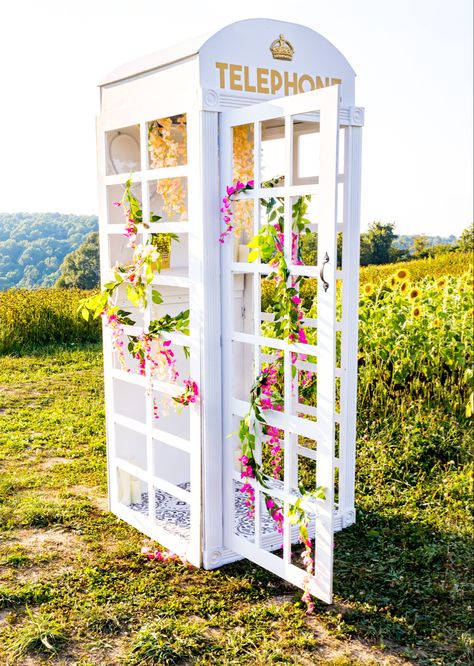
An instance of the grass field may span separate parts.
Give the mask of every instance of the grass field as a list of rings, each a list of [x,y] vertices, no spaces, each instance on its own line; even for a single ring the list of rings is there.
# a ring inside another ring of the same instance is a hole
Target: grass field
[[[469,305],[459,278],[451,278],[443,288],[416,278],[422,289],[415,302],[422,303],[423,316],[413,316],[414,303],[403,300],[400,292],[380,286],[362,299],[359,419],[358,423],[357,524],[336,536],[334,605],[317,604],[314,616],[306,616],[297,590],[245,560],[212,572],[191,570],[176,562],[161,564],[144,560],[139,551],[148,540],[107,512],[101,352],[98,343],[46,347],[20,355],[0,357],[0,653],[1,665],[74,664],[80,666],[170,664],[325,664],[336,666],[375,664],[465,665],[474,658],[474,638],[469,633],[472,592],[470,564],[472,556],[470,426],[464,412],[469,390],[465,375],[473,353],[465,318]],[[375,339],[370,331],[386,332],[388,320],[400,333]],[[410,364],[405,362],[407,348],[420,351]],[[440,307],[447,317],[436,325]],[[389,349],[386,360],[377,351]]]

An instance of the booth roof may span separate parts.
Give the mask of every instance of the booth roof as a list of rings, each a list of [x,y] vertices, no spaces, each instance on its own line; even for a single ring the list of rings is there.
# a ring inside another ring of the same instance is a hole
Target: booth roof
[[[124,64],[110,72],[99,84],[99,86],[104,86],[144,73],[154,70],[160,67],[174,63],[192,56],[197,55],[200,49],[203,45],[214,33],[200,36],[147,55]]]
[[[200,36],[157,52],[142,57],[122,65],[111,72],[99,83],[100,87],[116,83],[120,81],[152,71],[164,66],[172,64],[197,55],[210,39],[216,37],[221,33],[233,28],[237,25],[242,26],[251,24],[268,23],[279,24],[278,29],[291,25],[311,33],[324,43],[345,62],[351,71],[355,74],[352,68],[343,55],[321,35],[308,27],[273,19],[245,19],[225,26],[216,32]]]

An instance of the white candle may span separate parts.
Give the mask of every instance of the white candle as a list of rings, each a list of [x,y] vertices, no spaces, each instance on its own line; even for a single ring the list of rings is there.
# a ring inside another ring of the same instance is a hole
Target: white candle
[[[238,250],[238,261],[241,262],[248,262],[249,251],[249,247],[245,244],[240,244]]]
[[[130,475],[122,470],[118,470],[118,488],[119,502],[127,505],[131,505],[131,492]]]
[[[131,503],[141,503],[142,499],[142,494],[141,490],[142,486],[142,481],[135,477],[131,477],[131,491],[130,489],[131,497]]]

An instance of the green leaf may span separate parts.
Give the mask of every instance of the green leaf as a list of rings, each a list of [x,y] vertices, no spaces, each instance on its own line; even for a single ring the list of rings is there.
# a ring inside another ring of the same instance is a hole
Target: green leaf
[[[153,303],[158,304],[158,305],[162,303],[163,303],[163,299],[161,293],[158,291],[154,289],[152,291],[152,299]]]

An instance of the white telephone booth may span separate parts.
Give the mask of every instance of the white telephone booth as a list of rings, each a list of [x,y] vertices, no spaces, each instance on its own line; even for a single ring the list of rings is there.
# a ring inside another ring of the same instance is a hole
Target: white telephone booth
[[[117,206],[131,176],[131,192],[141,204],[143,224],[138,225],[137,240],[142,243],[159,234],[172,234],[171,246],[147,288],[149,297],[144,309],[129,303],[125,286],[118,289],[113,300],[133,321],[123,325],[125,357],[121,360],[107,327],[104,331],[106,406],[110,511],[195,565],[211,569],[244,556],[303,588],[308,574],[295,560],[299,531],[286,517],[302,482],[325,490],[310,511],[308,530],[314,546],[310,593],[330,603],[332,596],[333,532],[355,522],[354,498],[360,171],[363,110],[354,106],[354,72],[342,54],[323,37],[307,27],[273,20],[253,19],[233,23],[207,39],[196,40],[122,66],[100,83],[101,107],[97,125],[102,283],[106,284],[112,267],[129,263],[132,251],[124,232],[123,206]],[[281,473],[273,476],[263,462],[264,432],[256,437],[256,455],[269,482],[265,488],[253,479],[254,511],[249,513],[242,491],[239,424],[249,409],[249,392],[260,369],[279,358],[284,388],[279,409],[264,413],[281,447]],[[268,201],[276,202],[281,217],[289,276],[306,306],[303,322],[307,340],[282,340],[271,333],[275,316],[268,294],[269,262],[249,260],[248,242],[267,222]],[[179,379],[174,383],[150,375],[127,350],[127,336],[137,339],[154,321],[189,310],[189,335],[179,330],[162,334],[172,347]],[[218,237],[223,230],[222,200],[227,188],[239,181],[254,184],[232,198],[238,231],[221,244]],[[157,409],[179,393],[180,380],[191,376],[199,388],[199,399],[179,411]],[[304,234],[292,231],[293,206],[303,198],[307,205]],[[283,529],[278,531],[265,506],[269,496],[282,506]],[[313,400],[302,399],[299,387],[304,372],[314,384]],[[296,262],[292,244],[302,248]],[[162,298],[153,300],[152,289],[159,290]]]

